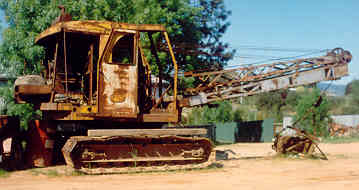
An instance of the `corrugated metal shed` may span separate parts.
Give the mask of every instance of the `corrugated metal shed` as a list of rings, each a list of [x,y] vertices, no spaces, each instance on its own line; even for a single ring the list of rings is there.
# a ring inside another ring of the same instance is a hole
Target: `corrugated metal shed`
[[[358,127],[359,125],[359,115],[335,115],[331,116],[331,118],[332,120],[333,118],[333,122],[344,126],[351,127]],[[288,126],[288,125],[291,126],[293,121],[292,117],[284,117],[283,120],[283,127]]]
[[[355,127],[359,126],[359,115],[335,115],[330,117],[333,119],[334,123],[340,124],[341,125],[351,127]]]

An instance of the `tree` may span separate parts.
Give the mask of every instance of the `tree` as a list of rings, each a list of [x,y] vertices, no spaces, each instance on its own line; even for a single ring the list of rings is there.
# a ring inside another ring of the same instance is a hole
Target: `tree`
[[[348,102],[349,102],[347,107],[345,110],[347,111],[344,113],[349,114],[359,114],[359,80],[354,80],[348,84],[346,88],[346,94],[348,97]]]
[[[348,111],[347,105],[348,101],[346,100],[348,100],[347,96],[336,96],[332,97],[328,97],[328,101],[330,105],[330,114],[333,115],[342,115],[347,113]]]
[[[328,133],[328,123],[330,119],[329,112],[330,106],[326,97],[320,93],[320,89],[314,88],[312,89],[306,89],[306,93],[305,93],[299,97],[298,103],[296,107],[296,115],[294,120],[297,121],[299,126],[307,131],[312,134],[322,136],[326,136]]]
[[[164,1],[160,0],[105,0],[101,1],[95,0],[82,0],[78,1],[64,0],[1,0],[0,7],[4,12],[9,27],[4,30],[3,35],[3,42],[0,46],[0,72],[7,73],[12,77],[16,77],[23,74],[38,74],[42,70],[40,61],[44,56],[43,48],[34,44],[34,40],[38,34],[50,26],[55,18],[61,14],[58,5],[64,5],[68,13],[72,15],[73,20],[103,20],[141,24],[164,24],[166,27],[175,50],[175,55],[180,69],[184,71],[207,68],[214,66],[222,68],[231,59],[234,51],[228,49],[228,44],[222,42],[220,39],[225,32],[229,25],[227,18],[232,13],[224,8],[223,0],[168,0]],[[166,79],[170,81],[170,76],[172,68],[171,65],[166,63],[170,60],[168,55],[160,53],[161,63],[163,67]],[[162,40],[159,35],[154,37],[155,42],[160,43]],[[153,64],[152,68],[155,75],[158,70],[157,65]],[[144,37],[144,44],[148,43]],[[195,81],[188,81],[184,83],[193,82]],[[21,113],[19,109],[17,113]],[[151,63],[151,56],[149,60]]]
[[[296,106],[297,93],[289,91],[288,89],[283,89],[285,90],[278,90],[280,91],[262,93],[254,96],[256,100],[254,103],[256,106],[258,110],[265,113],[265,117],[270,117],[274,118],[278,122],[282,120],[283,115],[283,111],[286,109],[288,111],[294,111],[294,107]]]
[[[1,111],[6,112],[0,114],[6,114],[10,116],[20,116],[21,126],[23,129],[27,129],[28,125],[27,121],[31,120],[38,119],[42,116],[41,115],[40,111],[34,111],[32,105],[28,104],[15,104],[13,97],[14,92],[12,91],[14,90],[12,85],[11,82],[8,85],[0,87],[0,96],[3,100],[5,104],[5,108]]]
[[[229,50],[228,45],[220,40],[229,25],[227,19],[231,12],[224,8],[223,0],[199,0],[195,1],[187,0],[169,0],[165,1],[157,0],[106,0],[102,1],[92,0],[73,1],[67,0],[52,1],[48,0],[4,0],[0,2],[0,7],[5,13],[9,26],[5,31],[3,35],[4,42],[1,46],[0,51],[1,65],[8,70],[17,75],[24,73],[37,73],[42,69],[38,64],[43,56],[42,48],[34,45],[34,40],[39,33],[51,25],[53,21],[60,13],[60,10],[56,7],[61,4],[64,5],[68,13],[72,15],[73,20],[104,20],[142,24],[165,24],[173,44],[176,51],[176,58],[180,69],[187,71],[188,70],[208,68],[213,66],[222,67],[231,59],[234,52]],[[169,71],[172,69],[164,61],[163,66]],[[23,71],[23,66],[26,62],[26,71]],[[165,55],[162,60],[170,60]],[[160,42],[161,39],[154,39]]]
[[[242,121],[242,113],[239,109],[233,110],[231,102],[227,101],[221,101],[216,104],[217,106],[211,108],[207,105],[201,108],[195,108],[193,109],[189,118],[188,124],[196,124],[194,125],[203,124],[219,123],[234,122],[238,122]]]
[[[354,82],[358,80],[354,80],[350,82],[346,85],[345,90],[345,95],[350,95],[352,92],[352,87]]]

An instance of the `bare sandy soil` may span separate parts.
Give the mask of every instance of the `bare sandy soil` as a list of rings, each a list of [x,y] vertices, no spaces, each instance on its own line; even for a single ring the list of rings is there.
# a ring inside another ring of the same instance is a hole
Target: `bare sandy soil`
[[[97,190],[120,189],[155,189],[174,190],[193,189],[197,190],[204,189],[215,189],[219,190],[236,189],[316,189],[334,190],[343,189],[359,189],[359,143],[339,144],[320,144],[321,149],[328,154],[329,161],[324,160],[304,158],[282,157],[274,156],[269,143],[262,143],[260,144],[239,144],[217,147],[217,149],[230,149],[238,154],[232,157],[232,159],[219,162],[224,165],[222,168],[187,171],[161,172],[107,175],[97,175],[93,176],[83,175],[76,176],[72,175],[64,175],[55,171],[67,171],[66,167],[62,166],[40,169],[34,169],[16,172],[11,173],[9,177],[4,177],[0,178],[0,189],[3,190],[71,190]]]

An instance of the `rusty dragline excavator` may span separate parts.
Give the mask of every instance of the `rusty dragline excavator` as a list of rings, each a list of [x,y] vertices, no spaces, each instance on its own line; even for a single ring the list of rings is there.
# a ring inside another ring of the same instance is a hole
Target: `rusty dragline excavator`
[[[178,92],[178,68],[172,47],[165,27],[160,25],[140,25],[100,21],[62,21],[54,24],[36,37],[36,44],[43,46],[45,50],[45,58],[42,63],[46,70],[42,75],[27,75],[18,78],[15,83],[15,98],[17,103],[32,103],[35,108],[42,111],[42,120],[33,122],[32,127],[40,130],[43,135],[55,138],[52,143],[47,140],[40,145],[28,142],[32,161],[42,160],[52,147],[51,155],[55,155],[61,149],[67,165],[85,172],[105,172],[107,170],[134,168],[175,167],[198,166],[208,163],[213,151],[212,143],[206,138],[197,137],[207,131],[200,129],[179,129],[161,128],[164,124],[180,122],[181,116],[181,108],[210,103],[210,102],[314,83],[321,81],[338,79],[348,74],[348,64],[351,59],[350,53],[340,48],[334,49],[324,56],[262,65],[256,65],[228,70],[183,73],[185,77],[194,77],[200,81],[196,87]],[[173,68],[173,82],[163,82],[161,70],[157,77],[151,75],[151,64],[160,65],[159,53],[166,53]],[[160,35],[163,48],[159,48],[152,35]],[[145,48],[141,40],[146,39],[150,47]],[[147,58],[151,56],[155,60],[150,64]],[[36,148],[44,151],[35,151]],[[42,149],[36,146],[46,147]]]

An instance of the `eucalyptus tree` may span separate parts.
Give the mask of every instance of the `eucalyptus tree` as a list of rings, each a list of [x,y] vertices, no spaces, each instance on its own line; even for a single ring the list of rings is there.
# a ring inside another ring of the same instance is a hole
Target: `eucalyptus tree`
[[[164,24],[166,27],[175,50],[175,54],[179,67],[183,71],[196,69],[223,68],[232,57],[235,52],[229,48],[227,43],[221,41],[221,38],[229,26],[228,16],[232,13],[225,8],[223,0],[107,0],[80,0],[76,1],[70,0],[0,0],[0,9],[4,11],[7,28],[3,29],[2,38],[2,42],[0,45],[0,72],[8,74],[14,78],[20,75],[27,74],[37,74],[41,72],[41,60],[44,56],[44,52],[43,48],[34,44],[36,36],[51,25],[56,17],[60,15],[59,5],[63,5],[66,9],[67,13],[71,14],[73,20],[104,20],[140,24]],[[11,98],[11,85],[2,94],[7,97],[8,103],[7,113],[11,115],[27,115],[31,119],[39,114],[29,113],[32,105],[15,105]],[[166,74],[165,78],[171,80],[171,72],[172,68],[165,62],[170,60],[167,54],[160,54],[161,63]],[[153,63],[152,70],[155,75],[158,71],[157,66]],[[161,42],[160,36],[153,36],[156,42]],[[188,80],[184,83],[189,83],[194,82],[194,80]],[[144,37],[144,44],[148,43]],[[149,57],[150,62],[153,57]]]

